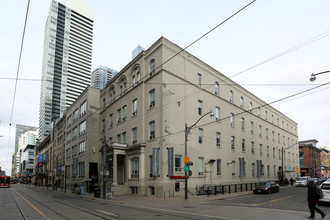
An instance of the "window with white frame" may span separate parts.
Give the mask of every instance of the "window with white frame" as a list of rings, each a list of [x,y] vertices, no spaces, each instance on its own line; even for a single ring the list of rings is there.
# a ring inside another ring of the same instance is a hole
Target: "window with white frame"
[[[215,116],[217,121],[220,120],[220,107],[216,106],[215,109]]]
[[[241,95],[240,100],[240,107],[243,108],[244,108],[244,99]]]
[[[137,83],[140,83],[141,79],[141,75],[140,71],[137,71]]]
[[[204,175],[204,158],[203,157],[199,157],[198,160],[198,169],[199,175]]]
[[[217,176],[220,176],[221,174],[221,159],[217,159]]]
[[[78,114],[79,116],[78,111],[78,109],[76,109],[73,114],[73,122],[77,121],[78,119]]]
[[[78,127],[76,126],[73,130],[73,137],[74,139],[77,138],[78,132]]]
[[[175,157],[175,172],[181,172],[182,170],[182,155],[176,154]]]
[[[198,73],[197,78],[197,84],[200,88],[201,87],[202,81],[202,75]]]
[[[80,106],[80,116],[84,115],[86,113],[87,105],[87,101],[84,101]]]
[[[230,113],[230,123],[231,127],[234,127],[234,113]]]
[[[244,158],[239,158],[239,175],[240,177],[244,177],[246,176],[245,167],[246,162],[245,162]]]
[[[131,178],[139,178],[139,159],[140,158],[136,157],[132,159],[131,162]]]
[[[203,143],[203,129],[201,128],[198,129],[199,133],[198,138],[198,143],[201,144]]]
[[[151,121],[150,123],[149,121],[149,140],[154,140],[155,138],[155,121]]]
[[[217,82],[215,82],[215,94],[218,95],[219,95],[219,83]]]
[[[235,176],[236,174],[235,160],[234,162],[233,160],[231,164],[232,166],[232,176]]]
[[[133,116],[137,115],[137,99],[134,99],[132,102],[132,108],[133,108],[132,110],[133,114],[132,112]]]
[[[202,113],[203,101],[199,100],[198,101],[198,114],[201,115],[202,115]]]
[[[245,128],[245,118],[242,117],[241,120],[241,130],[243,130],[244,132]]]
[[[253,108],[253,104],[254,103],[250,102],[249,109],[250,112],[252,112]]]
[[[260,116],[260,107],[258,107],[258,111],[257,115]]]
[[[232,90],[230,90],[229,95],[229,100],[232,104],[234,100],[234,94]]]
[[[137,128],[136,127],[132,129],[132,142],[133,144],[137,143]]]
[[[221,133],[220,132],[216,132],[216,146],[219,147],[220,147],[221,142],[221,138],[220,140],[221,136]]]
[[[262,127],[263,126],[259,125],[259,137],[262,137]]]
[[[151,89],[153,90],[149,91],[149,108],[151,108],[155,106],[155,89]]]
[[[85,141],[81,142],[79,144],[79,155],[84,154],[85,153],[85,149],[86,145],[85,147]]]
[[[86,121],[84,121],[80,123],[79,128],[79,134],[81,135],[86,133]]]

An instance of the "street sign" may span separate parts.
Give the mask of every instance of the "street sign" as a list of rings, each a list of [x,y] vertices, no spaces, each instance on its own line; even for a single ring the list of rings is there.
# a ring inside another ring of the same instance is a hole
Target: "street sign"
[[[189,163],[190,159],[190,157],[184,157],[184,163]]]
[[[193,162],[191,161],[187,163],[187,166],[193,166]]]
[[[321,163],[321,169],[324,169],[324,163]]]
[[[184,166],[184,171],[189,171],[189,166]]]

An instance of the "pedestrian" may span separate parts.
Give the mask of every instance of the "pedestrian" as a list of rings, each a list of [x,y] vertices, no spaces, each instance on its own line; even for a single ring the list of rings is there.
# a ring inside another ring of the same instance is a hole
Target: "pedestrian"
[[[294,180],[291,176],[290,180],[291,186],[293,186]]]
[[[308,205],[310,212],[310,216],[306,218],[310,219],[314,219],[315,217],[315,211],[319,213],[320,214],[322,219],[326,216],[326,214],[320,210],[320,209],[316,207],[316,202],[320,201],[319,200],[317,194],[317,189],[315,184],[313,180],[309,180],[307,186],[308,186],[307,197]]]

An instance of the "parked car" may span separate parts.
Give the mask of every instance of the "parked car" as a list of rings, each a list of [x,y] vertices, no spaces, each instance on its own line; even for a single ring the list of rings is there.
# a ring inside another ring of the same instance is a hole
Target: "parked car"
[[[324,181],[319,187],[322,189],[323,193],[323,198],[319,200],[319,204],[325,203],[329,203],[330,201],[330,181],[328,180],[326,181]]]
[[[296,181],[295,186],[307,186],[307,183],[309,179],[310,181],[311,177],[307,176],[301,176],[303,177],[299,177]]]
[[[323,176],[319,178],[318,184],[320,184],[327,180],[327,179],[328,178]]]
[[[279,192],[279,185],[277,183],[273,182],[262,182],[264,183],[260,183],[255,187],[253,188],[253,192],[254,194],[259,193],[266,193],[270,194],[272,193]]]

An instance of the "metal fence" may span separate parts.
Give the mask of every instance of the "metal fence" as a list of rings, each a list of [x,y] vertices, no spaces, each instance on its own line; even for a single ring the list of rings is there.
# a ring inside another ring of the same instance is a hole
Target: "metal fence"
[[[245,183],[241,184],[237,184],[219,185],[197,185],[196,188],[196,195],[214,195],[228,193],[240,192],[247,191],[252,191],[253,187],[254,187],[259,183]]]

